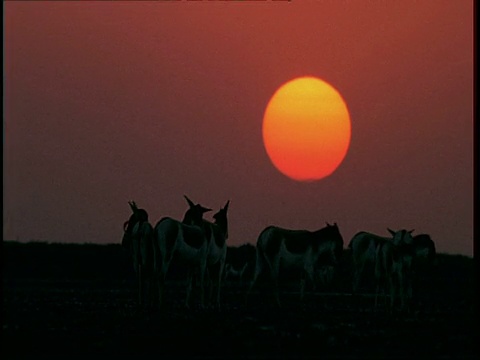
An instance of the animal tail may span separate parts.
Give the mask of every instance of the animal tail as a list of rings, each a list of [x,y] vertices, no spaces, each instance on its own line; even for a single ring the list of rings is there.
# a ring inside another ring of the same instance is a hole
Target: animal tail
[[[268,260],[263,252],[263,250],[257,243],[256,252],[256,259],[254,267],[254,271],[253,278],[250,285],[250,291],[253,287],[257,281],[259,276],[265,271],[265,267],[270,265],[268,262]]]

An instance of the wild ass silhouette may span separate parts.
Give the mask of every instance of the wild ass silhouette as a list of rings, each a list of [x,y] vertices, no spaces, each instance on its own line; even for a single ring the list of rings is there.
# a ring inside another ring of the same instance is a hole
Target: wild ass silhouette
[[[387,291],[390,296],[389,310],[392,310],[397,301],[400,301],[400,308],[404,308],[411,288],[411,267],[413,255],[412,250],[413,239],[411,234],[414,230],[407,231],[403,229],[398,231],[387,229],[392,236],[391,238],[381,236],[363,231],[356,234],[350,242],[349,246],[352,250],[353,272],[353,294],[357,294],[362,281],[367,276],[373,277],[375,281],[375,310],[377,307],[378,301],[378,297],[382,294],[385,300]]]
[[[207,261],[208,249],[208,241],[206,235],[205,224],[203,220],[203,214],[212,210],[199,204],[194,204],[188,197],[184,195],[189,207],[184,216],[182,222],[169,217],[162,218],[156,225],[154,229],[154,247],[155,253],[154,260],[155,270],[158,278],[159,306],[163,305],[162,304],[166,277],[172,261],[180,260],[185,264],[187,271],[187,287],[185,305],[188,309],[190,305],[190,297],[192,289],[195,272],[198,272],[200,289],[200,305],[204,307],[204,280]]]
[[[152,305],[152,301],[154,283],[153,238],[153,229],[148,220],[148,213],[143,209],[139,209],[133,200],[128,202],[132,211],[130,218],[124,224],[124,234],[122,240],[122,245],[129,253],[132,258],[134,271],[137,276],[138,282],[138,302],[140,306],[148,307]]]
[[[314,288],[316,284],[315,273],[320,267],[329,264],[336,264],[343,250],[343,239],[338,228],[337,224],[331,225],[327,223],[326,227],[315,231],[286,229],[275,226],[270,226],[264,229],[260,234],[257,241],[255,270],[253,279],[247,294],[247,298],[259,277],[265,270],[270,273],[274,286],[274,294],[277,305],[281,307],[279,296],[279,276],[281,268],[289,269],[297,269],[301,270],[302,276],[300,282],[300,297],[303,301],[306,282],[308,280]]]

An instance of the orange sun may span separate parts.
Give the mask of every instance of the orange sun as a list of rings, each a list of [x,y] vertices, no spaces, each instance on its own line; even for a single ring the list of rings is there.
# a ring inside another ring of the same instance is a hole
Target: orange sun
[[[324,178],[332,174],[338,167],[345,157],[350,143],[351,131],[350,117],[346,104],[337,90],[326,82],[314,77],[300,77],[287,82],[276,91],[268,103],[263,120],[263,140],[267,153],[275,167],[283,174],[295,180],[302,181],[312,181]]]

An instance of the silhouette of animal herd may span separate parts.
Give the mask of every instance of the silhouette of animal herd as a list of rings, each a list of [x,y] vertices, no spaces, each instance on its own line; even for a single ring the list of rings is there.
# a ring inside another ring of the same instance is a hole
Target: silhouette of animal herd
[[[222,284],[229,278],[244,281],[247,267],[246,260],[236,268],[227,262],[228,216],[229,201],[213,215],[214,223],[203,218],[204,214],[213,210],[193,202],[184,195],[189,207],[181,221],[168,217],[161,218],[154,227],[150,224],[147,212],[139,208],[134,201],[128,202],[133,213],[124,224],[123,246],[130,254],[138,281],[138,303],[143,308],[162,308],[168,275],[172,265],[180,264],[185,273],[186,292],[185,307],[191,307],[194,282],[199,286],[199,307],[204,308],[206,291],[209,303],[220,308]],[[357,296],[363,282],[369,280],[375,284],[375,309],[378,304],[378,299],[382,297],[388,310],[408,310],[412,300],[412,285],[416,272],[419,267],[432,261],[435,256],[435,245],[428,234],[412,235],[413,230],[402,229],[397,231],[388,230],[392,237],[386,237],[362,231],[353,236],[348,246],[351,250],[353,271],[352,295]],[[294,270],[298,273],[300,301],[304,300],[306,285],[313,289],[326,278],[330,281],[344,249],[344,241],[337,223],[327,225],[315,231],[287,229],[271,225],[260,232],[255,248],[256,256],[253,275],[245,292],[245,305],[262,274],[268,274],[276,306],[281,306],[279,286],[282,275],[281,269]]]

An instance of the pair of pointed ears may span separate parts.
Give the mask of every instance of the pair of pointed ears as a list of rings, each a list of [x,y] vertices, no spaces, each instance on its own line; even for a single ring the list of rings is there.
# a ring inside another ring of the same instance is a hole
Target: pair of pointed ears
[[[204,213],[212,210],[213,209],[203,207],[203,206],[199,204],[194,204],[185,194],[184,196],[187,202],[190,207],[191,208],[195,207],[199,208],[202,213]]]
[[[200,205],[200,204],[196,205],[199,207],[202,213],[208,212],[213,210],[209,208],[206,208]]]
[[[130,206],[132,210],[132,211],[136,212],[134,211],[138,210],[138,208],[135,202],[133,201],[128,201],[128,203]]]
[[[397,233],[389,228],[387,228],[387,229],[393,237]],[[411,233],[415,230],[413,229],[409,231],[406,231],[410,234],[413,234]]]

